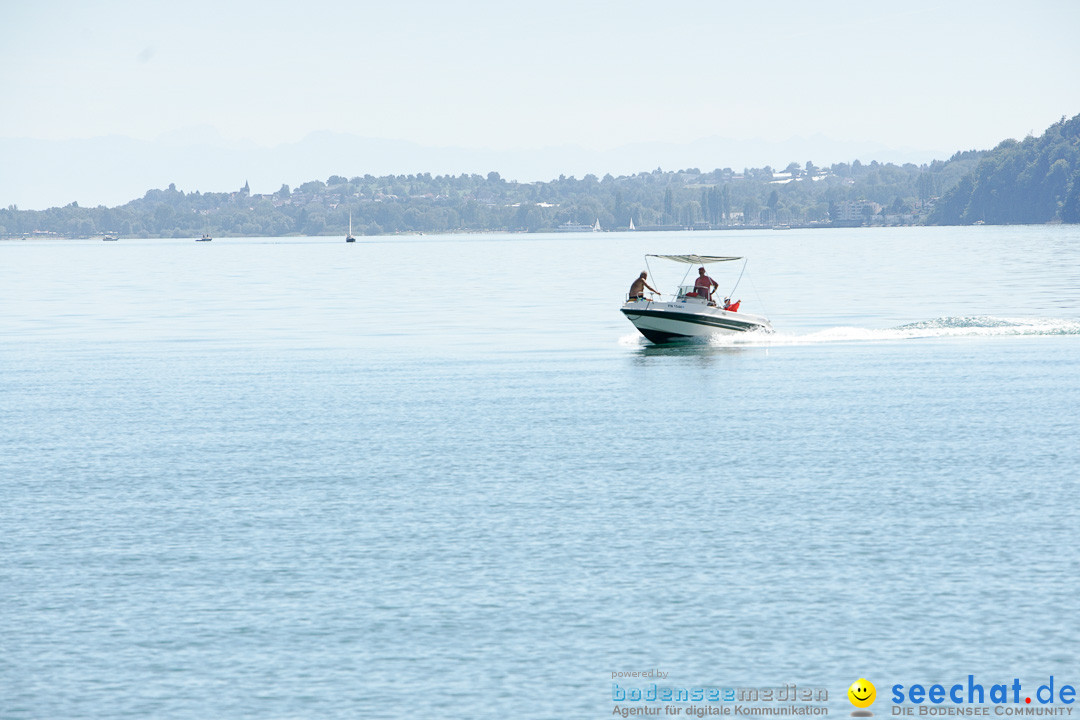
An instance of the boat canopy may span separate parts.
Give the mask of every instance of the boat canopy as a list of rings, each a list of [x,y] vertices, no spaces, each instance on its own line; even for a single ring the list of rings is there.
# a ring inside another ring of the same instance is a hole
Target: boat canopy
[[[717,262],[732,261],[742,259],[742,257],[720,256],[709,256],[692,254],[686,255],[661,255],[651,254],[647,257],[654,257],[661,258],[692,265],[699,265]]]

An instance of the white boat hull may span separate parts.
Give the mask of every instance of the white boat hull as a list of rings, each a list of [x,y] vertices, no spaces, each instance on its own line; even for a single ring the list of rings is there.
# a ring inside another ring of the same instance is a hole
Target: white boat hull
[[[691,299],[666,302],[658,302],[647,300],[630,300],[620,309],[635,327],[650,341],[660,343],[689,338],[698,338],[718,334],[733,334],[754,331],[772,332],[771,324],[765,317],[739,312],[732,312]]]

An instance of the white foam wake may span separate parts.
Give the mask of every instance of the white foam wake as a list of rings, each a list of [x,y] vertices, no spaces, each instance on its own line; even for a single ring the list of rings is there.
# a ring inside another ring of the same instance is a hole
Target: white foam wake
[[[717,335],[709,338],[709,344],[720,346],[769,346],[826,343],[892,341],[926,338],[961,337],[1080,335],[1080,322],[1056,319],[1002,318],[983,316],[964,317],[947,317],[907,324],[887,329],[876,329],[853,327],[835,327],[804,334],[754,332],[737,335]]]

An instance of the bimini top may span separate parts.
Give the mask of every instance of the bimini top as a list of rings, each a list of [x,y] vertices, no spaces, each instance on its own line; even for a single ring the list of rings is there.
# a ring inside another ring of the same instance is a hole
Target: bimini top
[[[693,254],[685,255],[659,255],[651,254],[647,257],[654,257],[666,259],[687,264],[698,265],[717,262],[732,261],[742,259],[742,257],[720,256],[706,256]]]

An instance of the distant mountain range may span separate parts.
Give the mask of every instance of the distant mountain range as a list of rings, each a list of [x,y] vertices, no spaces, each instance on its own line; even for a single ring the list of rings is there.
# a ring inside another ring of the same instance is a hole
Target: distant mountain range
[[[313,132],[301,141],[268,148],[227,141],[210,127],[198,127],[147,141],[117,136],[61,141],[0,138],[0,207],[16,205],[21,209],[44,209],[76,202],[82,206],[116,206],[143,195],[148,188],[164,188],[173,183],[183,191],[219,192],[230,190],[249,182],[253,192],[272,193],[285,184],[292,185],[336,175],[348,176],[430,173],[434,175],[499,172],[504,178],[525,182],[551,180],[560,176],[623,175],[661,168],[665,170],[761,167],[783,167],[792,162],[823,165],[854,160],[920,164],[947,157],[953,152],[894,148],[880,144],[840,141],[821,135],[791,138],[781,142],[710,137],[687,143],[641,143],[600,151],[571,146],[502,150],[451,147],[429,147],[407,141],[378,139],[328,132]]]

